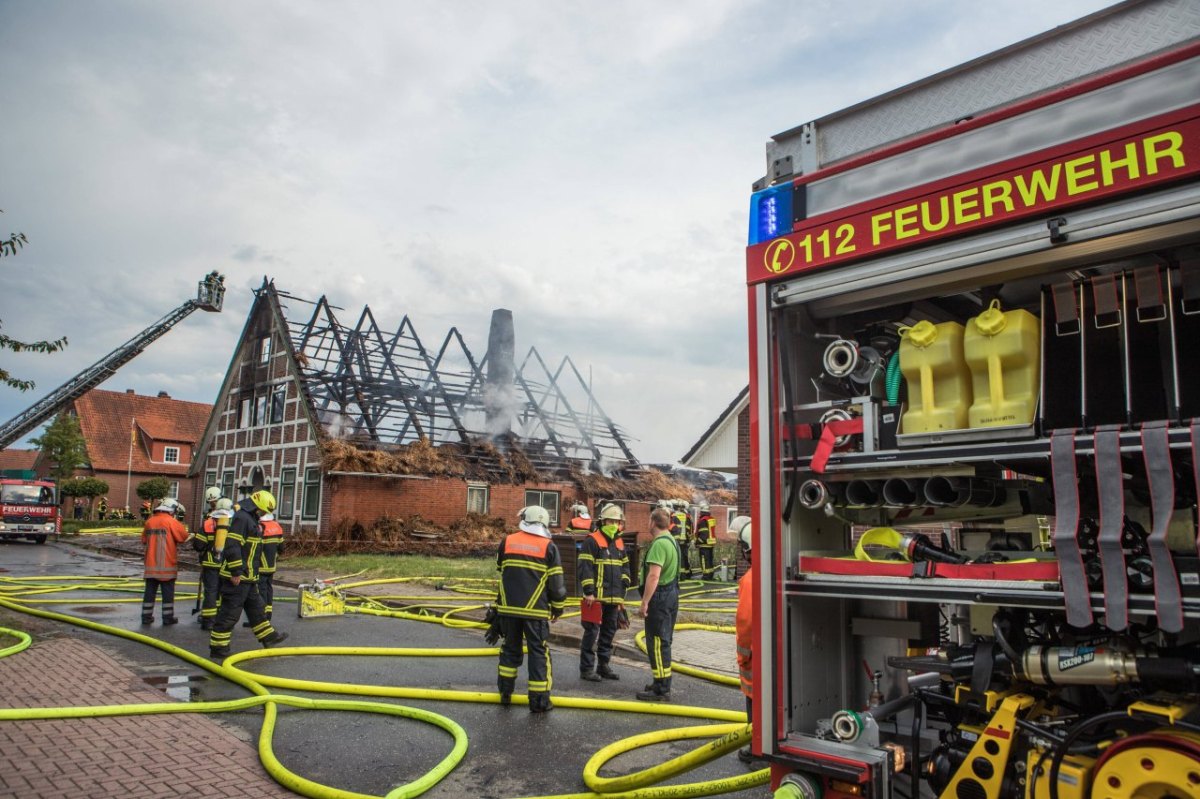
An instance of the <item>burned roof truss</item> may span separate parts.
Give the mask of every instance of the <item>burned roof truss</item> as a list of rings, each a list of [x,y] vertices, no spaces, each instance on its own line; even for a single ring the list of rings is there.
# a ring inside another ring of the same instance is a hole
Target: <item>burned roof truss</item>
[[[342,323],[325,296],[313,303],[313,311],[305,323],[288,320],[288,333],[315,416],[331,437],[385,445],[409,444],[423,438],[435,445],[454,443],[469,445],[517,440],[531,462],[539,468],[563,466],[567,461],[582,461],[602,466],[639,466],[622,431],[606,413],[573,361],[565,356],[553,371],[534,346],[517,365],[511,355],[511,313],[496,311],[487,355],[477,361],[457,328],[451,328],[435,351],[425,346],[407,314],[393,333],[383,332],[369,307],[365,307],[352,327]],[[508,314],[509,350],[494,347],[498,314]],[[267,286],[281,301],[298,299]]]

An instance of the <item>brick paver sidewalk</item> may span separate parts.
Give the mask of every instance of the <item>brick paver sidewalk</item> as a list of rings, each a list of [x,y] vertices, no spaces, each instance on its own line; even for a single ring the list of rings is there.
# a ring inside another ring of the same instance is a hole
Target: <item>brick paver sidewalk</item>
[[[97,719],[0,722],[0,796],[27,799],[119,797],[146,799],[161,797],[294,797],[266,774],[253,747],[202,714],[171,714]],[[0,660],[0,705],[7,707],[43,707],[170,702],[165,693],[155,690],[101,649],[68,637],[39,641],[23,652]]]

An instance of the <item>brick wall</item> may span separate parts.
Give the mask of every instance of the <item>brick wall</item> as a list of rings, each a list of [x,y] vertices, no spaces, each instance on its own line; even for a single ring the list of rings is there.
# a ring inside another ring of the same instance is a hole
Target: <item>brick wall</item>
[[[326,477],[324,503],[328,511],[327,524],[332,525],[344,520],[354,520],[366,525],[384,515],[402,517],[416,514],[440,526],[447,526],[465,517],[467,512],[467,482],[461,479],[450,478],[413,479],[336,475]],[[578,494],[573,484],[551,483],[531,483],[526,485],[489,485],[489,515],[515,522],[519,510],[525,506],[525,489],[560,492],[560,513],[556,530],[560,529],[567,519],[566,510]]]
[[[750,485],[750,419],[749,406],[739,413],[737,421],[737,441],[738,475],[737,504],[742,513],[749,515],[751,510]]]
[[[104,480],[110,488],[106,495],[110,510],[126,507],[126,491],[128,486],[128,502],[130,510],[137,514],[143,500],[136,494],[136,488],[140,483],[152,478],[165,476],[160,474],[145,474],[133,473],[128,480],[126,472],[108,472],[100,471],[90,475],[81,470],[78,474],[82,476],[92,476]],[[193,506],[191,499],[195,495],[194,480],[178,476],[166,476],[169,481],[177,481],[179,485],[178,498],[188,509],[190,517]],[[73,507],[73,499],[64,498],[63,514],[66,519],[71,518]]]

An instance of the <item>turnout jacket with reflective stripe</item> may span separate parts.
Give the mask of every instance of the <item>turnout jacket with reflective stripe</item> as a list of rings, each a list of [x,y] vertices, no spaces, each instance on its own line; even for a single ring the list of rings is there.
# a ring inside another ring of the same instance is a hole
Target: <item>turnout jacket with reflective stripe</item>
[[[753,622],[752,565],[738,582],[738,602],[735,619],[736,641],[736,654],[742,693],[748,697],[753,699],[752,650]]]
[[[261,573],[275,573],[277,556],[283,551],[284,532],[278,520],[261,521],[262,535],[262,548]]]
[[[714,547],[716,542],[716,521],[712,515],[704,513],[697,520],[695,537],[698,547]]]
[[[623,542],[619,535],[614,539],[610,539],[601,531],[596,531],[587,536],[577,557],[576,567],[582,594],[608,604],[623,604],[627,589],[631,582],[630,564]]]
[[[154,512],[145,523],[142,535],[142,541],[145,547],[144,562],[144,577],[148,579],[165,580],[173,580],[177,578],[177,546],[188,539],[188,531],[173,515],[165,512]]]
[[[496,610],[503,615],[534,619],[550,619],[552,607],[559,613],[565,608],[566,593],[560,556],[557,548],[549,538],[521,531],[508,535],[500,545],[497,558],[498,568],[501,574]]]
[[[676,512],[671,515],[669,530],[673,538],[682,545],[691,538],[690,520],[687,514],[683,512]]]
[[[255,515],[244,509],[239,509],[234,514],[223,550],[223,560],[220,567],[220,576],[227,577],[238,576],[249,582],[257,582],[259,573],[262,542],[262,532],[260,523]]]
[[[214,510],[205,520],[201,530],[194,536],[208,546],[200,560],[200,566],[215,568],[221,566],[217,556],[223,550],[232,515],[232,511],[224,510]]]

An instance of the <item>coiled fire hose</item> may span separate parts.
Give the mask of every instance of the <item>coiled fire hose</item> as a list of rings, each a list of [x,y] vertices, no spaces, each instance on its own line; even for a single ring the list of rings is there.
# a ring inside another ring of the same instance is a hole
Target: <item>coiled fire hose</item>
[[[499,694],[324,682],[249,674],[236,667],[240,663],[261,658],[324,655],[389,656],[496,656],[498,649],[487,647],[464,649],[420,649],[353,647],[295,647],[237,653],[218,665],[188,651],[143,634],[60,613],[32,607],[27,603],[60,601],[30,598],[21,603],[0,595],[0,607],[129,639],[158,649],[242,687],[253,695],[244,699],[210,702],[46,708],[0,709],[0,722],[39,719],[95,718],[104,716],[235,711],[260,706],[265,709],[257,747],[265,770],[276,781],[294,792],[317,799],[379,799],[373,796],[322,785],[290,771],[276,757],[272,745],[279,704],[300,708],[376,713],[399,716],[431,724],[445,730],[454,741],[450,752],[428,773],[387,793],[385,799],[413,798],[433,787],[460,763],[467,751],[467,735],[454,720],[422,709],[372,701],[311,699],[269,692],[268,686],[310,692],[451,701],[499,702]],[[767,769],[727,778],[681,785],[646,787],[700,765],[735,749],[748,739],[750,729],[742,711],[555,696],[555,705],[718,720],[729,723],[657,731],[627,738],[598,751],[585,767],[584,782],[596,792],[546,797],[541,799],[619,799],[705,796],[764,785],[770,776]],[[721,736],[688,754],[639,773],[619,778],[599,778],[598,771],[612,757],[639,747],[668,741]],[[47,587],[36,588],[37,578],[0,578],[0,587],[16,585],[21,597],[59,590],[133,591],[131,582],[115,578],[67,578],[44,578]],[[30,635],[0,627],[0,633],[17,638],[19,642],[0,651],[0,657],[19,653],[32,643]],[[432,620],[429,616],[405,613],[402,617]],[[515,705],[528,700],[514,695]]]

